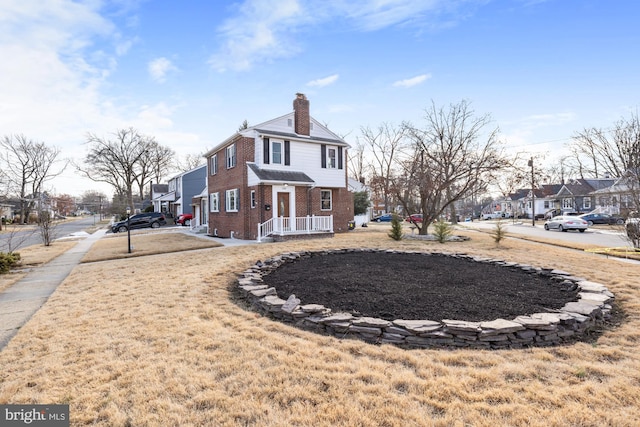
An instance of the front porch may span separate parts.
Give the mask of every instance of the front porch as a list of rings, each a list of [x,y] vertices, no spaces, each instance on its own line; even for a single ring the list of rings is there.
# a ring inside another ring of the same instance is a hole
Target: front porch
[[[333,227],[333,215],[328,216],[310,216],[289,218],[284,216],[272,218],[265,222],[258,225],[257,241],[260,242],[267,237],[271,237],[274,241],[278,241],[316,237],[333,237],[334,232]]]

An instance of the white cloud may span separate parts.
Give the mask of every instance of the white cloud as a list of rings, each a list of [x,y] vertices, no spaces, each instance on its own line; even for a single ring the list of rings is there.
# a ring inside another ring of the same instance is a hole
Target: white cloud
[[[242,71],[250,69],[256,64],[296,55],[303,47],[300,43],[306,33],[318,29],[321,23],[338,20],[346,20],[352,31],[373,31],[396,25],[413,25],[434,28],[450,27],[457,24],[465,15],[459,11],[463,10],[469,15],[469,5],[481,4],[487,0],[463,0],[453,3],[449,0],[378,0],[329,1],[323,0],[283,0],[276,2],[269,0],[246,0],[236,7],[237,12],[235,16],[227,20],[218,30],[222,46],[208,61],[211,67],[221,72],[231,69]]]
[[[155,82],[163,83],[166,79],[167,74],[172,71],[176,71],[177,69],[169,59],[161,57],[150,61],[148,65],[148,70],[151,77]]]
[[[4,0],[0,9],[0,67],[0,128],[3,135],[18,133],[61,149],[61,157],[76,160],[83,158],[85,148],[83,144],[87,132],[107,133],[122,125],[122,103],[105,97],[102,92],[107,79],[116,68],[118,55],[125,52],[129,42],[118,33],[115,24],[101,15],[102,2],[64,0],[37,2],[17,0]],[[70,166],[54,185],[57,191],[79,194],[84,183]]]
[[[431,78],[431,74],[423,74],[411,78],[397,81],[393,83],[394,88],[395,87],[402,87],[407,88],[412,87],[421,83]]]
[[[255,62],[268,61],[272,59],[288,57],[298,52],[298,47],[294,40],[290,37],[290,33],[309,20],[303,12],[298,0],[283,0],[276,2],[268,0],[247,0],[238,9],[238,15],[228,20],[219,30],[223,45],[221,51],[210,58],[209,63],[213,68],[219,71],[224,71],[228,69],[246,70],[252,67]]]
[[[329,85],[332,84],[338,80],[339,76],[340,75],[336,74],[333,75],[311,81],[307,83],[307,86],[316,87],[324,87]]]

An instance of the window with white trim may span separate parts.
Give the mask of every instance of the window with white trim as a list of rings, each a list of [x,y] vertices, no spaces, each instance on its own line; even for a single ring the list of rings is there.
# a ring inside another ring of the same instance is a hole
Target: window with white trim
[[[569,209],[573,208],[573,199],[571,198],[563,198],[563,209]]]
[[[282,164],[282,142],[276,141],[272,141],[272,163],[277,164]]]
[[[226,205],[226,212],[237,212],[239,209],[239,189],[233,189],[231,190],[227,190],[225,199]]]
[[[210,208],[210,212],[219,212],[219,194],[217,191],[216,193],[212,193],[208,196],[210,196],[210,200],[209,204]]]
[[[591,197],[584,197],[583,201],[583,205],[585,209],[591,209]]]
[[[321,190],[321,210],[332,210],[332,191],[330,190]]]
[[[256,194],[255,190],[251,190],[250,196],[251,204],[251,208],[255,208],[256,206]]]
[[[210,158],[210,175],[216,175],[218,171],[217,153]]]
[[[326,167],[329,168],[336,168],[337,162],[336,163],[337,153],[337,149],[332,147],[328,147],[327,150],[327,162]]]
[[[228,169],[232,168],[236,166],[236,147],[234,143],[226,148],[226,168]]]

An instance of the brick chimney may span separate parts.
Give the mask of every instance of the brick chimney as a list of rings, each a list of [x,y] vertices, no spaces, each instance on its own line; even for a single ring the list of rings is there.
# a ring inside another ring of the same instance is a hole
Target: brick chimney
[[[309,136],[310,134],[310,125],[309,102],[304,94],[298,92],[293,102],[294,116],[294,121],[295,125],[294,129],[297,134]]]

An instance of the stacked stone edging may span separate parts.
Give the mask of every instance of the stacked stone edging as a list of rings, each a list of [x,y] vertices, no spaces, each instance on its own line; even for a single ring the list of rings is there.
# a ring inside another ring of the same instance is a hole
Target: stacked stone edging
[[[391,321],[370,317],[360,317],[347,313],[333,313],[330,308],[316,304],[302,304],[293,294],[287,301],[278,297],[276,289],[264,284],[263,277],[283,264],[311,256],[312,251],[285,253],[257,263],[240,274],[237,285],[240,295],[262,314],[310,330],[340,338],[357,338],[368,342],[392,344],[409,348],[421,348],[442,347],[494,349],[539,346],[550,346],[578,340],[610,318],[614,296],[604,285],[573,276],[565,271],[543,268],[495,259],[456,253],[439,253],[447,256],[470,259],[477,262],[492,263],[509,268],[517,268],[531,274],[544,275],[555,281],[570,282],[579,288],[578,300],[566,304],[561,309],[550,312],[522,315],[510,320],[502,319],[478,322],[445,319],[441,321],[425,320],[405,320],[399,319]],[[313,252],[327,254],[337,254],[351,252],[371,252],[410,253],[402,251],[378,249],[339,249]]]

